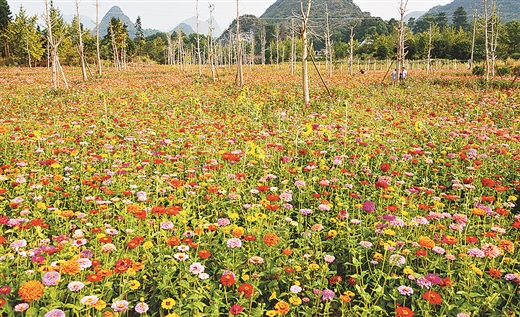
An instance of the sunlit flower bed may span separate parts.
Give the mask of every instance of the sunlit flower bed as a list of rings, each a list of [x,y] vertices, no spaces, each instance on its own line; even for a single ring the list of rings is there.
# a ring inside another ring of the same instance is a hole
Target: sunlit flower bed
[[[287,67],[244,69],[246,88],[234,87],[234,69],[220,68],[218,83],[174,68],[160,67],[118,72],[106,70],[103,78],[81,83],[79,70],[66,69],[72,89],[51,92],[48,69],[2,69],[0,94],[0,315],[4,316],[396,316],[516,316],[520,315],[519,212],[517,201],[520,189],[520,95],[519,91],[482,89],[475,78],[451,73],[433,74],[430,79],[412,70],[406,83],[395,87],[383,79],[384,72],[371,72],[351,78],[338,72],[333,79],[325,78],[331,98],[316,75],[311,79],[311,106],[301,104],[299,76],[290,76]],[[435,84],[433,78],[442,78],[442,84]]]

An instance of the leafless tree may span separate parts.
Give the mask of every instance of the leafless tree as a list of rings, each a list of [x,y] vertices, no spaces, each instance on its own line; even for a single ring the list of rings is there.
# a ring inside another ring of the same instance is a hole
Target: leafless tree
[[[243,86],[244,82],[242,68],[242,49],[240,34],[240,27],[239,6],[239,0],[236,0],[237,14],[236,23],[236,27],[237,49],[237,72],[235,82],[235,84],[239,87]]]
[[[82,32],[80,19],[79,8],[79,4],[78,0],[75,1],[76,5],[77,23],[77,27],[79,43],[78,44],[78,49],[80,56],[80,60],[82,71],[83,80],[86,81],[87,79],[86,66],[85,59],[83,42],[82,37]]]
[[[302,40],[302,78],[303,100],[305,105],[308,105],[310,103],[309,90],[308,66],[307,64],[309,51],[308,44],[307,31],[308,23],[312,1],[313,0],[307,0],[305,10],[301,1],[300,4],[300,9],[302,17],[302,23],[300,29]]]

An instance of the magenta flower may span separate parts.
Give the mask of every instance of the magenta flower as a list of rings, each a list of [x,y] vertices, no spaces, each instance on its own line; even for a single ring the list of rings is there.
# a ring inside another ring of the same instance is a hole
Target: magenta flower
[[[236,304],[235,304],[231,306],[230,310],[230,314],[233,315],[237,315],[241,314],[244,308],[243,306]]]
[[[365,201],[362,206],[363,210],[370,213],[374,211],[375,211],[375,204],[373,202],[369,201]]]

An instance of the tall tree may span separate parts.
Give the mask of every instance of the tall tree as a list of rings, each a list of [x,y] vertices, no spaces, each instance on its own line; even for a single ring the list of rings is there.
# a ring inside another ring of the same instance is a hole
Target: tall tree
[[[143,47],[146,43],[143,30],[140,16],[138,16],[135,23],[136,35],[134,41],[137,48],[138,57],[139,56],[141,56]]]
[[[1,56],[9,57],[9,47],[8,26],[12,19],[11,12],[8,4],[6,0],[0,0],[0,42],[4,49]]]
[[[37,22],[38,18],[36,15],[32,16],[27,16],[26,11],[21,5],[19,12],[15,17],[13,22],[8,24],[8,28],[7,30],[8,36],[12,45],[13,57],[14,60],[19,63],[23,63],[27,62],[30,67],[32,62],[40,61],[44,54],[45,50],[43,46],[42,37],[41,33],[37,30]]]
[[[209,22],[208,39],[208,62],[210,66],[212,77],[213,82],[217,81],[216,80],[215,61],[215,51],[214,47],[213,30],[213,16],[214,6],[213,4],[209,4],[210,18]]]
[[[460,6],[454,11],[452,20],[453,26],[457,29],[461,28],[465,31],[467,32],[469,28],[469,25],[467,13],[463,6]]]
[[[107,36],[109,38],[112,48],[114,67],[117,69],[126,69],[126,51],[128,42],[128,32],[127,27],[119,18],[113,17],[112,18],[109,25],[107,31],[108,31]]]
[[[436,24],[439,28],[442,33],[448,26],[448,18],[446,14],[446,12],[439,12],[435,17],[435,22]]]

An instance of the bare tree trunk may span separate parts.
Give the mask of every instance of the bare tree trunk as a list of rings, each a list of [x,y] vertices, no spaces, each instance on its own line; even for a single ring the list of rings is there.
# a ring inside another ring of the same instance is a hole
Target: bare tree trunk
[[[432,41],[432,24],[430,21],[429,30],[429,35],[428,52],[427,59],[426,74],[428,75],[430,72],[431,59]]]
[[[276,63],[278,69],[279,63],[279,47],[280,35],[280,31],[279,24],[275,24],[275,28],[274,30],[275,34],[276,48]]]
[[[236,26],[237,48],[237,72],[236,77],[235,84],[239,87],[243,86],[244,82],[242,70],[242,55],[240,31],[240,27],[239,6],[239,0],[236,0],[237,11]]]
[[[295,34],[294,21],[295,20],[291,19],[291,68],[290,66],[291,71],[291,75],[294,75],[295,70],[296,56],[295,38]]]
[[[98,0],[96,0],[96,5],[95,3],[96,9],[96,50],[97,54],[98,72],[99,76],[103,75],[102,74],[102,68],[100,55],[99,36],[99,28],[98,13],[99,5]]]
[[[485,77],[486,83],[489,79],[490,69],[490,63],[489,54],[490,56],[489,47],[489,20],[488,9],[487,0],[483,0],[484,4],[484,19],[485,39],[485,58],[486,70]]]
[[[306,10],[304,11],[302,2],[300,6],[302,17],[301,33],[302,37],[302,78],[303,100],[305,105],[308,105],[310,103],[309,90],[308,65],[307,64],[309,50],[308,52],[307,26],[308,20],[309,19],[310,11],[312,0],[307,0]]]
[[[84,48],[82,38],[82,34],[80,18],[79,9],[79,4],[78,0],[76,0],[76,4],[77,22],[77,26],[79,41],[78,48],[80,56],[80,60],[82,71],[83,80],[86,81],[87,79],[87,74],[85,64]]]
[[[265,65],[266,58],[265,54],[266,50],[266,34],[265,25],[262,25],[261,29],[260,30],[261,51],[261,57],[262,65]]]
[[[350,39],[350,48],[349,67],[349,72],[352,77],[353,74],[353,66],[354,48],[354,26],[351,26]]]
[[[476,33],[476,23],[477,25],[476,16],[476,9],[474,10],[473,19],[473,30],[472,43],[471,54],[469,64],[469,69],[473,68],[472,67],[474,56],[474,52]]]
[[[399,82],[401,79],[400,73],[404,67],[405,55],[405,30],[404,17],[407,10],[406,8],[407,6],[408,0],[400,0],[400,5],[399,10],[400,16],[400,20],[397,28],[398,32],[397,55],[397,65],[396,78],[396,82]]]
[[[213,4],[209,4],[210,16],[209,30],[208,37],[208,61],[210,66],[212,77],[213,82],[216,82],[215,63],[215,56],[213,46],[213,14],[214,6]]]
[[[332,78],[333,65],[332,64],[332,47],[330,38],[331,36],[330,32],[329,19],[329,13],[328,6],[326,3],[326,32],[325,36],[326,44],[326,67],[329,71],[329,77]]]
[[[252,33],[251,38],[251,45],[250,60],[250,64],[251,68],[249,69],[252,69],[252,67],[254,64],[254,60],[255,44],[255,40],[254,33]]]
[[[59,70],[62,75],[66,88],[68,88],[68,84],[66,80],[65,75],[62,69],[59,61],[58,52],[58,47],[61,41],[54,38],[52,31],[53,21],[51,21],[49,4],[49,0],[45,0],[45,6],[46,10],[45,16],[45,20],[47,27],[47,36],[49,49],[51,57],[52,65],[52,75],[51,77],[53,89],[57,89],[58,85],[57,80],[57,74]]]
[[[197,35],[196,39],[197,43],[197,53],[198,73],[200,77],[202,74],[201,56],[200,45],[199,25],[199,17],[198,4],[198,0],[196,0],[196,31]]]

